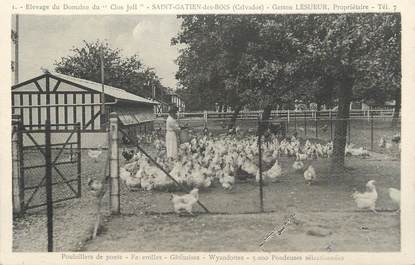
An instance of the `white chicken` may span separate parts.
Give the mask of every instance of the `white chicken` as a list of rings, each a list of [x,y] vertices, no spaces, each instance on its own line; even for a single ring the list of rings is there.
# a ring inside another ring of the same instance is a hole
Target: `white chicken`
[[[130,171],[126,169],[126,167],[128,165],[123,166],[125,167],[120,167],[120,179],[124,181],[129,192],[130,191],[135,191],[139,188],[140,188],[142,173],[143,175],[143,166],[134,174]],[[127,167],[127,168],[132,169],[134,168],[131,165],[132,164],[127,164],[129,165],[132,167]]]
[[[316,173],[314,167],[311,165],[309,165],[309,167],[307,169],[304,173],[304,178],[307,184],[310,185],[314,182],[315,182],[317,177],[316,178]]]
[[[389,150],[392,148],[392,142],[388,141],[387,141],[385,145],[385,147],[388,151]]]
[[[199,187],[204,186],[205,182],[205,178],[204,171],[200,166],[196,166],[191,175],[192,177],[191,181],[194,186]]]
[[[307,154],[303,154],[298,152],[296,154],[296,159],[300,161],[307,160],[307,156],[308,158]]]
[[[138,163],[134,162],[126,164],[124,166],[120,168],[120,173],[121,175],[121,171],[127,171],[131,173],[135,173],[137,171],[138,167]]]
[[[235,178],[234,176],[226,175],[219,179],[219,181],[224,189],[226,190],[230,190],[232,189],[234,184],[235,184]]]
[[[181,196],[173,194],[172,193],[171,200],[173,204],[174,210],[177,214],[181,214],[184,212],[186,212],[192,215],[193,215],[192,210],[194,204],[198,201],[199,197],[198,191],[200,191],[196,188],[195,188],[188,194],[183,195]]]
[[[384,148],[386,145],[386,136],[382,136],[379,141],[379,146],[380,148]]]
[[[369,209],[374,212],[376,213],[376,211],[375,207],[378,196],[375,185],[374,186],[375,180],[371,180],[367,182],[366,187],[366,192],[362,193],[360,193],[356,191],[352,194],[352,198],[355,200],[356,204],[359,209]]]
[[[277,182],[282,175],[282,169],[277,160],[272,167],[268,170],[264,172],[264,176],[273,182]]]
[[[256,175],[257,171],[258,171],[258,167],[249,159],[248,159],[242,164],[241,169],[251,175]]]
[[[294,161],[293,165],[292,166],[295,171],[301,171],[304,167],[304,163],[301,161]]]
[[[393,202],[399,206],[397,207],[399,207],[397,211],[399,211],[400,207],[400,190],[393,188],[389,188],[388,191],[390,197]]]
[[[87,184],[91,193],[98,197],[104,192],[105,192],[104,187],[104,183],[103,185],[102,181],[101,181],[94,179],[88,177],[88,179]]]
[[[131,176],[131,172],[125,169],[125,167],[120,167],[120,173],[119,171],[120,177],[120,179],[124,181],[124,182]]]
[[[102,147],[103,146],[99,145],[97,150],[91,149],[88,150],[88,156],[93,159],[94,162],[96,163],[99,157],[102,153]]]

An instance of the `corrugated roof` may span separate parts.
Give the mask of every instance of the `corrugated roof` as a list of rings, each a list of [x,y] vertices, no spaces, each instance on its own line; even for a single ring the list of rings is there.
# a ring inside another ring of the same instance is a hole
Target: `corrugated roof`
[[[104,93],[117,99],[137,102],[149,104],[158,104],[157,102],[128,92],[122,89],[114,87],[107,85],[105,85],[104,89]],[[51,75],[77,84],[99,92],[103,91],[102,90],[102,84],[98,83],[88,80],[77,78],[63,74],[58,73],[54,72],[50,72]]]

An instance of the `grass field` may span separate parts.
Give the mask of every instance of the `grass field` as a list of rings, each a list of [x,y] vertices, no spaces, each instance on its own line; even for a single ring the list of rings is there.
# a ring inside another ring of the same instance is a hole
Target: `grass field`
[[[279,183],[266,183],[264,187],[264,208],[266,213],[252,213],[259,212],[259,186],[252,181],[238,182],[231,192],[224,191],[218,184],[200,192],[200,200],[212,213],[207,215],[198,205],[195,209],[196,216],[180,217],[172,213],[172,206],[169,193],[157,191],[144,191],[130,192],[121,183],[121,216],[108,218],[104,231],[96,240],[87,241],[94,221],[95,199],[87,190],[86,180],[87,176],[98,178],[102,177],[105,163],[105,152],[95,164],[84,150],[82,156],[83,173],[81,198],[58,204],[55,208],[54,231],[56,251],[256,251],[260,251],[258,244],[269,231],[283,222],[283,217],[294,213],[297,219],[296,223],[289,226],[284,234],[267,242],[263,249],[270,251],[400,251],[400,216],[393,213],[396,207],[390,200],[387,193],[389,187],[400,188],[400,160],[390,154],[371,153],[369,159],[347,158],[346,165],[350,169],[334,177],[329,170],[329,160],[307,161],[315,167],[319,179],[317,184],[309,186],[305,184],[302,174],[293,172],[291,166],[293,160],[289,158],[280,158],[285,175]],[[13,251],[46,251],[46,219],[44,209],[39,209],[15,220],[13,232]],[[379,197],[377,203],[378,214],[356,210],[354,202],[350,196],[353,189],[363,190],[366,182],[371,179],[376,180]],[[322,229],[329,232],[328,236],[317,237],[308,234],[312,229]],[[210,129],[216,134],[224,133],[219,123]],[[366,138],[356,132],[356,146],[360,135],[362,142],[368,143]],[[108,214],[108,198],[105,197],[104,213]],[[151,147],[145,145],[145,149],[151,153]],[[389,132],[389,127],[385,127],[383,132]],[[243,130],[251,126],[245,125]],[[366,129],[360,129],[366,133]]]

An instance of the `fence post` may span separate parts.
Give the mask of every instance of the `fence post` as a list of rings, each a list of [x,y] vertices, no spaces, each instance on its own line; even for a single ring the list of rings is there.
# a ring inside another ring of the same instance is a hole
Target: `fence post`
[[[304,123],[305,137],[307,136],[307,118],[306,115],[307,117],[307,113],[305,110],[304,113]]]
[[[351,139],[351,117],[349,117],[348,120],[348,145],[350,145]]]
[[[81,131],[80,133],[81,128],[81,124],[79,121],[75,126],[76,133],[77,137],[77,146],[76,155],[77,163],[78,187],[78,197],[81,198],[82,183],[81,170],[81,160],[82,162],[81,153]],[[71,160],[72,158],[72,144],[71,146]]]
[[[120,214],[120,194],[119,189],[120,191],[119,180],[119,162],[118,158],[119,154],[118,147],[118,119],[117,114],[113,112],[110,115],[110,127],[109,134],[110,134],[108,147],[110,154],[110,210],[112,215]]]
[[[262,128],[262,123],[260,118],[258,121],[258,147],[259,165],[259,176],[260,200],[260,211],[262,212],[264,211],[263,198],[263,186],[262,167],[262,149],[261,138],[263,129]]]
[[[318,118],[318,113],[316,112],[314,112],[315,118],[315,135],[317,139],[318,137],[318,120],[317,116]]]
[[[372,111],[370,115],[371,121],[371,151],[373,151],[374,141],[374,120],[373,113]]]
[[[332,112],[330,109],[329,113],[330,123],[330,140],[333,141],[333,123],[332,116]]]
[[[294,128],[296,133],[297,131],[297,124],[296,120],[297,114],[295,110],[294,112]]]
[[[46,185],[46,192],[47,214],[47,228],[48,248],[48,252],[53,252],[53,218],[52,183],[52,176],[51,143],[51,129],[50,120],[46,120],[45,123],[45,161],[46,169],[45,167]]]
[[[23,213],[23,191],[21,183],[21,179],[22,175],[20,173],[21,162],[20,149],[22,146],[21,139],[20,116],[13,114],[12,117],[12,182],[13,204],[13,214],[19,215]]]
[[[207,111],[205,110],[203,114],[204,122],[204,126],[207,127],[208,117]]]

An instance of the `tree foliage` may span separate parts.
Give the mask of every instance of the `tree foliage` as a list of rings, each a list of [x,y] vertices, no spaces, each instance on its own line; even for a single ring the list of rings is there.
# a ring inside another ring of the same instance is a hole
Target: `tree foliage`
[[[353,100],[364,100],[379,104],[393,97],[400,91],[400,14],[340,14],[322,15],[310,14],[308,15],[198,15],[182,16],[182,29],[171,43],[184,45],[178,60],[179,70],[176,75],[184,89],[189,102],[195,101],[195,108],[208,108],[216,102],[233,106],[242,105],[264,110],[265,118],[269,116],[270,110],[278,105],[291,105],[297,99],[331,105],[336,101],[339,106],[339,119],[335,130],[335,162],[339,165],[344,164],[344,150],[346,135],[346,120],[349,115],[349,103]]]
[[[160,80],[152,68],[144,66],[136,54],[129,57],[123,57],[120,49],[112,48],[107,44],[98,40],[94,42],[88,42],[84,41],[82,47],[75,47],[71,49],[72,54],[61,58],[55,62],[55,70],[60,73],[97,82],[101,82],[101,53],[102,55],[105,72],[104,81],[105,84],[124,89],[134,94],[147,97],[151,97],[153,88],[156,88],[156,98],[162,97],[165,93],[166,88],[161,85]]]

